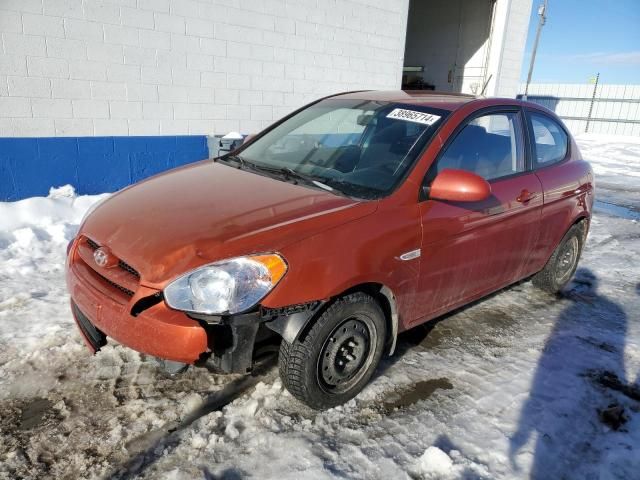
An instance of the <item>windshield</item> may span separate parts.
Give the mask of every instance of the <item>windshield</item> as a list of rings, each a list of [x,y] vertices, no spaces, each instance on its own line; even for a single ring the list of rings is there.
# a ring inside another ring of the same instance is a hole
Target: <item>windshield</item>
[[[377,101],[332,98],[321,101],[305,109],[274,128],[244,148],[240,149],[229,156],[264,172],[278,172],[283,179],[302,180],[311,187],[336,191],[342,194],[360,198],[380,198],[390,193],[404,178],[420,153],[448,112],[426,107]]]

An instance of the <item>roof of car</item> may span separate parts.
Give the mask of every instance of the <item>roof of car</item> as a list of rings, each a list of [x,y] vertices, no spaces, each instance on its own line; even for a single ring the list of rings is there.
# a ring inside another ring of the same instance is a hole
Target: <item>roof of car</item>
[[[416,104],[453,111],[464,104],[483,97],[461,94],[455,94],[443,92],[423,90],[409,91],[411,90],[395,90],[391,91],[368,91],[346,92],[338,95],[342,98],[345,98],[403,103],[408,104]]]

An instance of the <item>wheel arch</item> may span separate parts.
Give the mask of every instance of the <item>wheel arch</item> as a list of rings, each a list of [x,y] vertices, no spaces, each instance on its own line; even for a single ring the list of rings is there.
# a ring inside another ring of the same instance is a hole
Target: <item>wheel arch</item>
[[[383,284],[375,282],[363,282],[355,285],[334,295],[329,299],[321,303],[317,308],[308,311],[306,315],[302,312],[280,318],[273,322],[267,322],[268,327],[280,334],[282,338],[290,343],[305,336],[311,328],[314,320],[320,316],[335,300],[351,293],[360,292],[370,295],[378,302],[383,311],[387,328],[385,343],[385,349],[391,356],[395,350],[399,321],[399,317],[396,297],[391,288]]]

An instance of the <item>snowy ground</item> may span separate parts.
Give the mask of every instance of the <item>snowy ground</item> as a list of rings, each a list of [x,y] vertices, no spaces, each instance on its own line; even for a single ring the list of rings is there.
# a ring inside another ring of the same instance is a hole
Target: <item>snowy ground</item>
[[[517,285],[431,325],[401,336],[398,353],[383,363],[373,383],[350,404],[319,414],[307,409],[285,392],[272,364],[250,377],[224,377],[193,369],[175,380],[164,378],[151,359],[115,344],[95,356],[90,356],[73,324],[63,281],[65,247],[86,209],[97,197],[73,197],[61,189],[48,198],[0,204],[0,478],[272,478],[287,479],[336,477],[378,479],[427,478],[560,478],[625,479],[640,478],[640,398],[639,394],[640,344],[640,139],[620,139],[588,136],[578,139],[586,158],[592,160],[597,177],[600,201],[576,279],[558,299],[538,292],[528,283]],[[623,417],[618,431],[610,427]]]

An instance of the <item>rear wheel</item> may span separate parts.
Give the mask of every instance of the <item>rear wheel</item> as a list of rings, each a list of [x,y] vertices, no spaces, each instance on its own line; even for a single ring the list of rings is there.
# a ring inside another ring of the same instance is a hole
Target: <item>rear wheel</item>
[[[562,240],[556,248],[551,257],[543,269],[533,277],[532,281],[538,288],[551,293],[557,293],[569,282],[576,270],[583,246],[584,238],[584,226],[581,222],[570,228]]]
[[[323,312],[303,337],[289,344],[285,339],[281,344],[279,359],[280,375],[285,386],[294,396],[314,409],[330,408],[344,403],[357,395],[369,381],[383,353],[386,331],[386,325],[383,312],[376,300],[370,296],[360,292],[347,295],[337,300]]]

